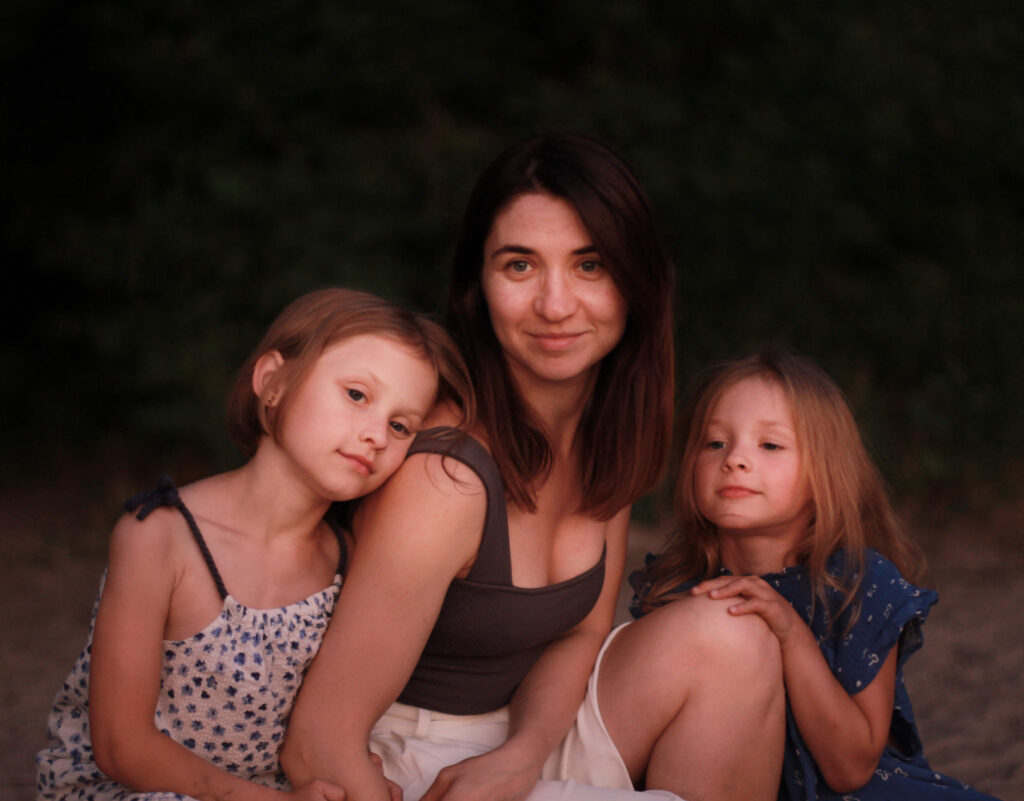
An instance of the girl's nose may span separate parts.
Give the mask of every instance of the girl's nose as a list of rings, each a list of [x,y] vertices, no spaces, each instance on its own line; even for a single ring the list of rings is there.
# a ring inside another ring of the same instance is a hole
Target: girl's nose
[[[722,465],[729,470],[748,470],[750,467],[750,462],[742,449],[737,446],[732,446],[726,452],[725,458]]]
[[[386,420],[371,417],[365,421],[361,435],[361,440],[368,443],[374,448],[379,450],[385,446],[387,441],[387,432],[388,426]]]
[[[560,270],[547,270],[539,285],[537,294],[534,301],[534,308],[536,313],[547,320],[555,322],[568,318],[575,312],[578,302],[571,284],[571,279]]]

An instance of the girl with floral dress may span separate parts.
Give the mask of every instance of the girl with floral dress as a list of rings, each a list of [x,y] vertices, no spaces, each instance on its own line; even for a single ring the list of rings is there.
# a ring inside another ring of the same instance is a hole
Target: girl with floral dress
[[[299,298],[279,316],[241,370],[230,398],[228,429],[248,460],[242,467],[178,488],[164,476],[155,490],[131,498],[112,535],[109,558],[85,648],[55,700],[49,720],[47,747],[36,756],[39,799],[269,799],[283,795],[328,801],[345,797],[339,786],[315,779],[292,790],[277,762],[285,726],[304,673],[317,652],[340,589],[348,549],[347,534],[327,512],[332,503],[361,497],[381,485],[399,466],[439,393],[472,418],[473,402],[465,368],[449,336],[436,324],[367,293],[329,288]]]
[[[683,594],[733,600],[730,614],[756,616],[765,621],[780,643],[787,698],[787,735],[780,800],[839,799],[854,801],[937,799],[976,801],[991,798],[932,770],[924,756],[903,678],[903,664],[921,645],[921,630],[936,593],[914,586],[922,560],[895,518],[877,471],[867,455],[851,413],[839,389],[820,368],[801,357],[785,353],[765,353],[725,364],[709,374],[691,409],[677,490],[678,530],[668,547],[631,578],[636,589],[632,611],[637,618]]]

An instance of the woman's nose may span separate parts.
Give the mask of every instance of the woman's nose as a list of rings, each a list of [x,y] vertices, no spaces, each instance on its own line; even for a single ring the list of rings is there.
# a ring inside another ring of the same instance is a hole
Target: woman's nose
[[[569,277],[557,270],[547,271],[539,285],[537,295],[534,301],[534,307],[537,314],[550,321],[560,321],[570,316],[575,312],[577,305],[577,300]]]

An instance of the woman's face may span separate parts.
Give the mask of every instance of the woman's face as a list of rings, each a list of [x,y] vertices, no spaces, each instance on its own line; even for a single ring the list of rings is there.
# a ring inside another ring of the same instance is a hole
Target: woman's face
[[[574,208],[566,200],[546,194],[534,193],[518,196],[496,217],[483,247],[482,286],[495,333],[506,359],[520,386],[588,381],[601,359],[619,343],[626,325],[627,306]]]

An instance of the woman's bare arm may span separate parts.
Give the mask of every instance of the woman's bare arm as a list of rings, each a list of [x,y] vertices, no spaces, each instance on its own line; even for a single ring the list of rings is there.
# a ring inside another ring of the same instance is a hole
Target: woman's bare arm
[[[357,543],[332,620],[320,651],[304,681],[291,718],[281,762],[293,785],[317,776],[345,786],[350,801],[389,799],[380,770],[369,761],[367,747],[371,727],[400,693],[413,670],[432,629],[451,581],[472,558],[479,546],[487,504],[481,480],[468,467],[435,454],[417,454],[409,457],[396,474],[379,490],[364,501],[359,511]]]

